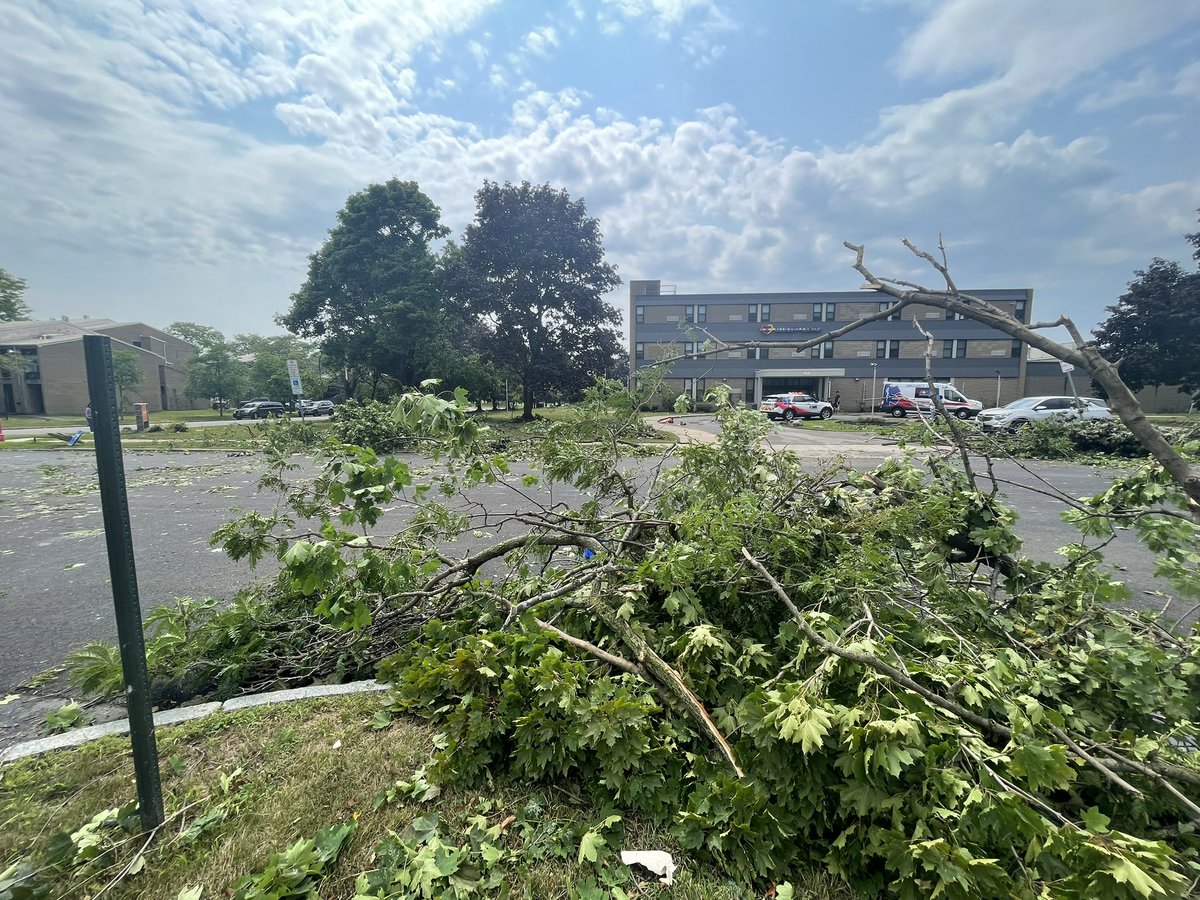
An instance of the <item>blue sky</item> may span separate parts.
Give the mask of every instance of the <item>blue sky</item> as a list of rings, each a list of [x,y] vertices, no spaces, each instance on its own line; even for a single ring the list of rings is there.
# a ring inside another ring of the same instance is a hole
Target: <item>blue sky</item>
[[[932,283],[936,279],[898,244],[902,236],[931,247],[943,233],[959,285],[1033,288],[1040,317],[1066,312],[1088,329],[1154,255],[1185,259],[1200,197],[1200,0],[790,0],[614,0],[598,3],[467,0],[0,0],[0,266],[27,279],[35,314],[139,319],[159,325],[186,318],[233,332],[271,331],[348,193],[392,176],[418,181],[457,236],[473,215],[473,194],[483,180],[551,182],[584,199],[601,222],[610,259],[625,279],[660,278],[686,292],[733,290],[854,290],[860,282],[841,240],[864,241],[875,273]]]

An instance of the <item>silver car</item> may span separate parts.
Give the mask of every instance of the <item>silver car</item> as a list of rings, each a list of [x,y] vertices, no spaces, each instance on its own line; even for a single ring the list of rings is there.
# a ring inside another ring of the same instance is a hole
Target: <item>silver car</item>
[[[1102,399],[1089,397],[1076,398],[1067,396],[1045,396],[1019,399],[1005,406],[984,410],[978,415],[977,422],[983,431],[1015,430],[1031,422],[1055,418],[1067,420],[1105,420],[1114,418],[1113,412]]]

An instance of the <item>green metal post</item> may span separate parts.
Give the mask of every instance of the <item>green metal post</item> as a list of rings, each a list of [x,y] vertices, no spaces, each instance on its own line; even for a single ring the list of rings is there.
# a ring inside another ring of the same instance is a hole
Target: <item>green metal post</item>
[[[93,416],[94,434],[102,509],[124,679],[140,815],[143,828],[148,831],[162,824],[164,815],[160,776],[149,689],[149,682],[120,437],[110,337],[100,335],[85,335],[83,339],[88,384]]]

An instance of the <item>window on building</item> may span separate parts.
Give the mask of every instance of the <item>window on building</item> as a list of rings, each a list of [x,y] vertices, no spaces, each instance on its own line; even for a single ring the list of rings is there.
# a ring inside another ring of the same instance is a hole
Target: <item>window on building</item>
[[[770,304],[760,304],[760,321],[765,323],[771,321],[771,308]]]
[[[705,324],[707,320],[707,305],[699,305],[696,309],[697,319],[696,317],[696,322],[700,324]]]
[[[1014,317],[1021,322],[1026,322],[1026,300],[1021,300],[1016,302],[1014,312]]]
[[[690,323],[695,323],[695,307],[691,305],[688,305],[684,307],[685,313],[685,322]]]
[[[684,342],[682,352],[684,356],[691,356],[695,351],[695,346],[694,342]]]
[[[826,341],[821,344],[811,348],[811,357],[825,359],[833,357],[833,349],[834,345],[833,341]]]
[[[835,321],[836,315],[836,303],[813,303],[813,321]]]
[[[645,347],[644,343],[635,343],[635,360],[645,360]]]
[[[897,302],[893,301],[879,302],[879,310],[882,311],[893,308],[897,306]],[[901,318],[901,312],[899,309],[896,309],[887,317],[887,321],[899,321]]]
[[[747,351],[747,359],[769,359],[769,348],[763,347],[758,348],[749,348]]]
[[[943,358],[964,358],[967,354],[967,340],[963,339],[956,339],[952,340],[943,340]]]
[[[1022,341],[1015,339],[1011,341],[1010,356],[1013,358],[1020,358],[1022,351]]]
[[[888,340],[887,357],[890,358],[899,358],[900,354],[900,340]]]
[[[683,378],[683,393],[694,400],[696,396],[696,391],[695,380],[692,378]]]
[[[744,395],[746,401],[753,404],[756,400],[755,390],[756,384],[756,380],[753,378],[745,378],[745,391]]]
[[[758,304],[749,304],[747,310],[747,322],[758,322],[759,307]]]
[[[964,320],[967,318],[966,315],[960,312],[950,312],[947,316],[947,320]]]
[[[640,305],[635,307],[635,324],[644,324],[645,318],[645,307]]]

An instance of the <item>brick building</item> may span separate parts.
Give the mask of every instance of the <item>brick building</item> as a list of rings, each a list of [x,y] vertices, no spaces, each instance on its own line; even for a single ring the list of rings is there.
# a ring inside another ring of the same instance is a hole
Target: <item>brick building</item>
[[[89,401],[82,339],[87,333],[111,336],[113,351],[124,349],[135,351],[143,370],[143,378],[131,400],[148,403],[151,411],[204,408],[208,398],[193,399],[186,396],[185,362],[195,353],[195,347],[184,340],[142,323],[85,318],[76,320],[24,321],[0,323],[0,353],[12,363],[0,367],[0,413],[7,415],[80,415]]]
[[[654,279],[630,282],[630,370],[634,373],[664,356],[685,355],[708,343],[710,347],[754,341],[768,342],[768,347],[725,351],[707,356],[680,359],[673,364],[663,386],[664,401],[683,392],[699,400],[710,386],[727,383],[735,400],[754,404],[765,395],[801,390],[827,400],[840,393],[843,410],[867,409],[872,401],[872,381],[876,401],[886,380],[924,380],[925,342],[912,323],[915,317],[937,339],[933,370],[938,381],[953,382],[962,392],[988,406],[1025,396],[1027,345],[974,320],[951,318],[941,309],[916,304],[903,309],[895,317],[872,322],[838,339],[798,352],[795,345],[877,311],[890,302],[867,292],[819,292],[682,294]],[[1032,310],[1032,289],[970,291],[1029,323]]]

